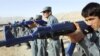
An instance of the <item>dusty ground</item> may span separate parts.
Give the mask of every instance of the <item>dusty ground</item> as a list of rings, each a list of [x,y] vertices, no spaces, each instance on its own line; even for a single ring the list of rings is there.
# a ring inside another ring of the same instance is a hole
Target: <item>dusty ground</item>
[[[32,56],[31,53],[32,55],[31,50],[32,49],[27,49],[27,48],[26,44],[21,44],[23,45],[19,47],[16,45],[17,46],[7,47],[3,46],[5,47],[0,47],[0,56]],[[65,40],[68,38],[63,38],[64,40],[64,44],[68,43],[69,42]],[[78,54],[76,50],[75,50],[74,54],[76,54],[73,56],[78,56]],[[0,32],[0,39],[3,39],[1,37],[3,37],[2,33]],[[66,48],[66,45],[65,46]]]
[[[31,49],[27,50],[27,46],[24,45],[20,47],[15,46],[17,47],[10,47],[8,48],[4,47],[0,47],[0,56],[31,56]]]
[[[27,49],[27,48],[26,44],[21,44],[23,45],[19,47],[16,45],[17,46],[7,47],[3,46],[5,47],[0,47],[0,56],[31,56],[31,49]],[[5,39],[2,37],[4,37],[1,31],[0,34],[0,40]]]

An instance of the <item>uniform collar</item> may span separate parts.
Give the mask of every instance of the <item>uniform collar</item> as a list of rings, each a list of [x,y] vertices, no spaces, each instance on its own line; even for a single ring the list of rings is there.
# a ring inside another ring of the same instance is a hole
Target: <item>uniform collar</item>
[[[49,21],[50,19],[52,15],[51,14],[48,18]]]

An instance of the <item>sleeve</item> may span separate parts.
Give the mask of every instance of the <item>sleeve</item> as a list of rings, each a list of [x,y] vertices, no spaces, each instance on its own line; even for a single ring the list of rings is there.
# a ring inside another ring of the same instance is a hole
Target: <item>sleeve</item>
[[[58,23],[58,22],[57,18],[53,17],[52,17],[49,22],[51,26],[52,25]]]

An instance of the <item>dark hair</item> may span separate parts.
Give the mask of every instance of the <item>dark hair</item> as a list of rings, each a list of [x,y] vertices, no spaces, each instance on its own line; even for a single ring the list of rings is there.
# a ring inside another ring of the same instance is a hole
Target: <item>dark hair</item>
[[[100,19],[100,4],[95,2],[92,2],[88,4],[83,8],[81,15],[86,18],[86,17],[91,16],[98,16]]]

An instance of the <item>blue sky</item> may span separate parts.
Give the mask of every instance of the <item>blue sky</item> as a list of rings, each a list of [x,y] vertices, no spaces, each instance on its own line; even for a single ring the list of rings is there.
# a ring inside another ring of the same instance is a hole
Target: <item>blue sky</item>
[[[79,11],[83,10],[82,9],[87,3],[92,2],[96,2],[100,3],[100,0],[0,0],[0,16],[3,17],[19,16],[29,17],[34,16],[38,14],[42,14],[40,13],[42,9],[46,6],[51,6],[53,11],[53,15],[54,14],[65,12]]]

